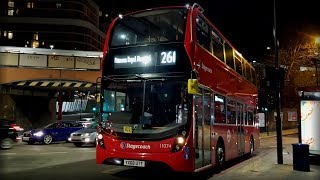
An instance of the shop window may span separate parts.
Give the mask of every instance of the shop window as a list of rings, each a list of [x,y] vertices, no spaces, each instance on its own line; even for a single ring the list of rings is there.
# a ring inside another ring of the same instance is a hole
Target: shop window
[[[14,10],[13,9],[9,9],[8,12],[8,16],[13,16],[14,12]]]
[[[27,4],[27,8],[33,8],[34,7],[34,3],[32,2],[28,2]]]
[[[8,2],[8,7],[9,7],[13,8],[14,6],[14,1],[10,0]]]
[[[8,34],[8,39],[13,39],[13,32],[9,31]]]

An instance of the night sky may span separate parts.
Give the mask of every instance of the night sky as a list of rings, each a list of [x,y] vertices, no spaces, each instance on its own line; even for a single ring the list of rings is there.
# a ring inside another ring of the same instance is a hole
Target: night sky
[[[131,0],[114,0],[110,1],[104,0],[96,0],[100,7],[100,10],[116,13],[126,11],[170,5],[184,5],[187,3],[192,4],[197,1],[205,10],[204,13],[222,33],[244,57],[250,61],[257,60],[262,61],[263,55],[267,53],[267,47],[274,48],[273,29],[273,0],[200,0],[196,1],[168,0],[155,0],[151,1]],[[276,0],[277,6],[276,16],[278,37],[280,46],[287,43],[291,40],[297,40],[312,41],[315,36],[320,35],[320,6],[318,0],[288,1],[290,0]]]

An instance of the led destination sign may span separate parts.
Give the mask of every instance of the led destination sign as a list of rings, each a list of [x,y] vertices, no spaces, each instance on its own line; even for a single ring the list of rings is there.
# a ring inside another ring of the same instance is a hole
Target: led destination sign
[[[176,63],[176,51],[162,51],[158,53],[145,53],[137,55],[122,55],[114,56],[114,67],[115,69],[122,68],[143,67],[147,67],[157,65],[161,65],[159,66],[166,65],[175,65]]]

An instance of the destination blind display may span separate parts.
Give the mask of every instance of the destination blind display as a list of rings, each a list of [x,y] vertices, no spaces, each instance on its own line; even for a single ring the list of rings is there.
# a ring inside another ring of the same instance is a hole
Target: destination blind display
[[[115,69],[122,68],[144,67],[148,67],[158,65],[158,66],[169,65],[175,65],[177,57],[176,56],[176,51],[159,51],[161,52],[149,53],[142,53],[135,55],[134,54],[128,55],[118,55],[114,56],[114,67]]]

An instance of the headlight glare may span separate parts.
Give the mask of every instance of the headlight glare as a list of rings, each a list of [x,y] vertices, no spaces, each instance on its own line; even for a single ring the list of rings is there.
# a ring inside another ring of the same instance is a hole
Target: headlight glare
[[[38,132],[33,134],[35,136],[39,137],[43,135],[44,133],[41,131]]]

